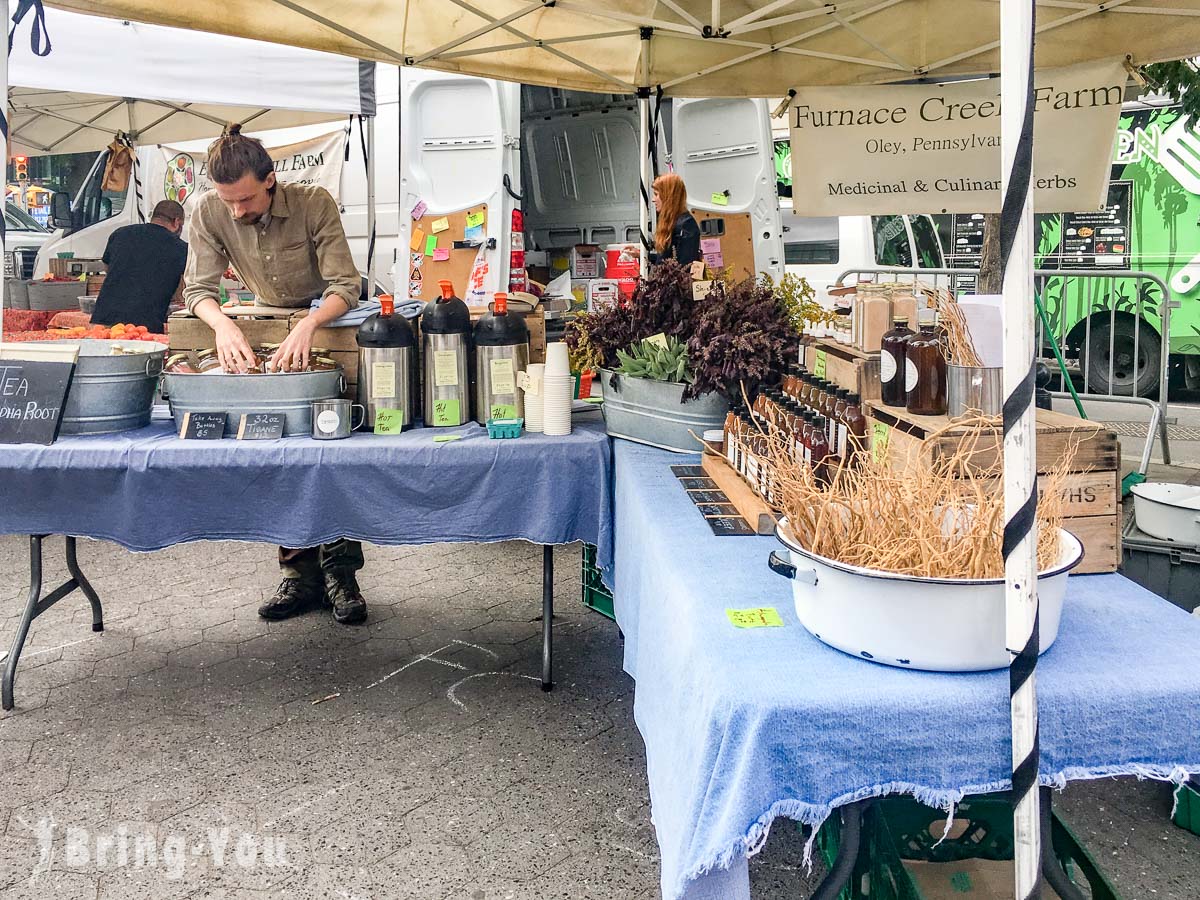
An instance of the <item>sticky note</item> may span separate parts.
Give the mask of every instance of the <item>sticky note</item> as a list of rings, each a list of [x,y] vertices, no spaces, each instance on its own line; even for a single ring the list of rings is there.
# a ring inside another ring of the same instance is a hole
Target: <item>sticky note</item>
[[[453,387],[459,385],[458,354],[453,350],[434,350],[434,378],[436,387]]]
[[[457,397],[450,399],[438,399],[434,401],[433,425],[437,427],[461,425],[460,406],[460,401]]]
[[[374,434],[381,435],[400,434],[404,423],[404,415],[401,409],[378,409],[376,413]]]
[[[449,434],[445,435],[434,436],[434,443],[443,443],[461,440],[463,435],[453,434]]]
[[[738,628],[780,627],[784,624],[776,609],[768,607],[768,608],[734,609],[725,609],[726,614],[731,623]]]
[[[433,256],[437,250],[438,238],[435,234],[431,234],[427,236],[425,243],[425,256]]]
[[[664,349],[669,349],[669,344],[664,333],[658,333],[645,339],[646,342],[653,344]]]
[[[443,217],[433,221],[431,227],[432,232],[436,234],[450,229],[448,218]]]
[[[886,423],[876,421],[872,423],[871,440],[872,458],[877,462],[881,462],[886,459],[890,435],[890,428]]]
[[[815,356],[815,361],[813,371],[814,376],[818,378],[824,378],[826,375],[826,352],[823,350],[817,350]]]
[[[702,255],[717,254],[721,253],[721,243],[720,238],[702,238],[700,242],[701,251]]]
[[[414,221],[418,220],[423,216],[427,209],[427,205],[422,199],[414,206],[410,212],[411,217]]]
[[[723,192],[712,192],[711,199],[712,204],[720,206],[727,206],[729,202],[728,196]]]
[[[491,388],[493,393],[502,395],[515,394],[516,387],[513,361],[509,358],[497,358],[490,361]]]
[[[434,261],[444,261],[448,260],[450,256],[450,252],[449,248],[435,248],[433,255]]]
[[[705,253],[703,257],[705,265],[710,269],[720,269],[724,267],[723,255],[720,251],[715,253]]]
[[[419,252],[424,245],[425,239],[425,234],[420,228],[414,228],[412,232],[410,243],[410,249],[415,252]]]
[[[372,380],[371,387],[371,400],[386,399],[393,399],[396,395],[396,362],[373,362],[371,369]]]
[[[517,409],[515,405],[509,404],[496,404],[491,406],[490,411],[490,418],[498,420],[501,419],[513,419],[517,418]]]
[[[480,227],[485,223],[486,219],[485,213],[481,212],[476,212],[472,213],[468,213],[466,217],[466,228],[472,228]]]
[[[472,226],[468,226],[464,232],[464,241],[475,243],[476,242],[482,242],[484,238],[483,224]]]

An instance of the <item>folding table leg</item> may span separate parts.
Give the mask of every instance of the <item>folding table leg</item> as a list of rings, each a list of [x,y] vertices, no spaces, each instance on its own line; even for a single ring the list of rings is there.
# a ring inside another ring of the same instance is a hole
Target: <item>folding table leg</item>
[[[1056,893],[1061,900],[1086,900],[1085,894],[1071,881],[1054,851],[1052,840],[1052,802],[1053,792],[1051,788],[1041,787],[1040,809],[1041,827],[1042,875],[1046,882]]]
[[[42,552],[45,535],[30,535],[30,587],[26,605],[21,617],[11,648],[7,656],[0,689],[0,705],[6,711],[14,708],[14,685],[17,665],[33,620],[77,589],[81,590],[91,605],[93,621],[92,631],[103,631],[103,613],[100,599],[80,570],[76,550],[76,539],[70,535],[65,538],[66,562],[71,578],[42,598]]]
[[[553,545],[543,545],[543,614],[542,618],[543,634],[543,652],[541,686],[543,691],[549,691],[553,690],[552,667],[552,642],[553,606]]]

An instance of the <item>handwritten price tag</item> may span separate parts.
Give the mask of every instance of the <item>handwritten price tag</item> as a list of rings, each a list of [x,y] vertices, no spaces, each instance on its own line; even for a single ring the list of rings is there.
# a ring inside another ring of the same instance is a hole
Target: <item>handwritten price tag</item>
[[[723,192],[713,192],[711,195],[711,203],[718,206],[728,206],[729,200],[728,196]]]
[[[462,424],[460,416],[460,399],[447,399],[435,400],[434,405],[433,425],[437,427],[456,426]]]
[[[877,462],[881,462],[886,460],[890,435],[890,428],[887,424],[877,421],[872,423],[871,436],[871,447],[873,460]]]
[[[517,410],[515,405],[509,404],[495,404],[490,407],[490,418],[494,420],[513,419],[517,418]]]
[[[813,372],[815,377],[822,378],[826,378],[826,351],[817,349]]]
[[[664,333],[659,333],[646,338],[645,339],[646,342],[657,346],[665,350],[669,348],[669,345],[666,337]]]
[[[737,628],[782,627],[784,623],[775,608],[752,608],[748,609],[725,609],[726,614],[731,623]]]
[[[398,409],[378,409],[376,413],[374,433],[380,435],[400,434],[403,428],[404,418],[403,410]]]

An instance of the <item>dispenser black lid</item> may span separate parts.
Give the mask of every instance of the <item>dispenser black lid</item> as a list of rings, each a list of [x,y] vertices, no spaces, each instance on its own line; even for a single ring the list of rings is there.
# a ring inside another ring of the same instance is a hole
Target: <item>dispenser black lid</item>
[[[471,331],[470,313],[466,304],[456,296],[448,298],[438,298],[427,303],[421,317],[421,328],[423,333],[440,334],[462,334],[469,335]]]
[[[415,346],[415,337],[412,327],[403,316],[394,314],[387,316],[374,314],[362,322],[357,331],[357,346],[368,348],[402,348]]]
[[[529,343],[529,330],[522,316],[509,312],[498,314],[490,312],[479,319],[475,326],[474,339],[476,346],[509,346]]]

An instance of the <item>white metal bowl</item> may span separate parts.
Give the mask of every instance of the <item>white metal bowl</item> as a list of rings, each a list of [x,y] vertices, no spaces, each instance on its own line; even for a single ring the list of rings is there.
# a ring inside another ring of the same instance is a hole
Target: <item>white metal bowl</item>
[[[923,578],[862,568],[834,561],[807,551],[796,542],[785,518],[776,528],[776,537],[787,549],[787,558],[773,551],[769,563],[771,570],[791,579],[795,608],[800,622],[819,640],[853,656],[894,667],[947,672],[992,670],[1009,666],[1005,637],[1005,588],[1003,579],[976,580]],[[1055,566],[1039,575],[1040,651],[1045,652],[1057,638],[1068,573],[1079,564],[1083,556],[1082,544],[1070,533],[1060,530],[1060,556]]]
[[[1133,486],[1135,521],[1138,529],[1155,538],[1188,546],[1200,546],[1200,487],[1190,485],[1147,482]]]

